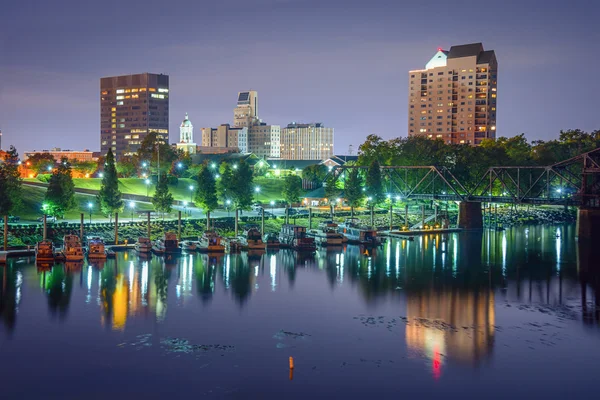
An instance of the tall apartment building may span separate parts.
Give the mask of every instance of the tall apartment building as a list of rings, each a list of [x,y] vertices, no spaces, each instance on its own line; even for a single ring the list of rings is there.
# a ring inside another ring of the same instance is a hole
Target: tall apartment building
[[[281,158],[288,160],[325,160],[329,158],[333,155],[334,143],[334,128],[325,127],[322,123],[299,124],[294,122],[281,130]]]
[[[278,125],[269,125],[261,122],[248,128],[248,152],[253,153],[262,158],[280,158],[280,141],[281,127]]]
[[[494,50],[485,51],[481,42],[463,45],[453,46],[447,51],[440,48],[427,64],[424,69],[409,71],[409,91],[408,130],[409,136],[422,136],[435,139],[442,139],[449,144],[460,144],[479,145],[483,139],[496,137],[497,80],[498,64]]]
[[[101,153],[105,155],[110,147],[117,158],[135,153],[143,140],[148,133],[157,133],[164,141],[168,142],[169,128],[169,76],[161,74],[144,73],[140,74],[100,78],[101,120]]]
[[[249,127],[257,123],[258,123],[258,95],[256,91],[246,91],[244,92],[239,92],[238,95],[237,106],[234,110],[234,127]]]
[[[248,153],[248,127],[232,127],[228,124],[223,124],[216,128],[202,128],[202,136],[201,149],[204,153],[208,153],[214,150],[220,152],[224,150],[231,149],[231,151],[238,151],[242,153]]]

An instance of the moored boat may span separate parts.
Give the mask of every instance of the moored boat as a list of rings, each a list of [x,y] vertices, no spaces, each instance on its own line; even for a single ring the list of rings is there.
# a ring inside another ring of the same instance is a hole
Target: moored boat
[[[344,236],[337,231],[338,225],[332,221],[325,221],[321,223],[317,229],[310,230],[307,234],[315,238],[315,242],[322,246],[342,246],[344,240]]]
[[[263,242],[262,237],[258,229],[252,228],[247,231],[245,236],[242,240],[243,245],[249,250],[266,250],[266,243]]]
[[[103,259],[107,258],[105,245],[103,241],[100,237],[88,237],[87,242],[88,240],[88,249],[87,253],[88,259]]]
[[[55,250],[52,241],[48,240],[43,240],[37,243],[35,249],[36,263],[40,264],[41,263],[47,263],[54,262],[55,256]]]
[[[239,240],[235,239],[230,239],[226,241],[226,247],[228,252],[231,253],[237,253],[241,252],[242,248],[242,244]]]
[[[283,224],[281,230],[279,237],[280,243],[297,251],[305,251],[312,252],[316,250],[314,238],[306,236],[306,228],[302,226],[290,224]]]
[[[267,249],[276,249],[280,248],[281,243],[280,243],[279,239],[276,234],[271,233],[266,235],[264,241],[266,245]]]
[[[152,250],[155,254],[162,255],[177,255],[182,253],[181,249],[178,242],[177,235],[172,232],[165,232],[163,238],[156,240],[153,245]]]
[[[377,231],[360,225],[358,218],[348,218],[343,223],[338,226],[338,232],[345,236],[348,240],[348,243],[355,244],[359,244],[369,246],[376,246],[380,244],[379,240],[377,236]]]
[[[84,254],[80,239],[77,235],[65,235],[63,238],[63,250],[62,252],[64,256],[66,261],[82,261],[84,258]]]
[[[198,251],[211,253],[224,252],[225,250],[225,246],[223,242],[223,238],[215,231],[211,230],[206,230],[203,234],[198,243],[197,248]]]
[[[152,252],[152,244],[150,239],[146,237],[139,237],[137,241],[134,246],[134,249],[140,254],[148,254]]]
[[[182,242],[181,246],[184,251],[189,252],[195,252],[197,249],[197,242],[192,241],[188,240],[186,240]]]

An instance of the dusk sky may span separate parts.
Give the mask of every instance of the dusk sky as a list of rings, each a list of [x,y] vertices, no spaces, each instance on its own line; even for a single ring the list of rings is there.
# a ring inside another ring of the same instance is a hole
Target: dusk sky
[[[170,75],[170,142],[178,140],[180,122],[188,111],[198,143],[200,128],[232,122],[237,92],[251,89],[259,92],[259,115],[266,123],[284,125],[290,122],[321,122],[335,128],[335,153],[346,154],[351,143],[355,150],[368,134],[376,133],[387,139],[407,135],[408,70],[422,68],[439,47],[447,49],[454,44],[482,42],[486,50],[495,50],[499,62],[497,136],[511,136],[524,132],[530,140],[556,138],[560,129],[578,128],[589,131],[600,128],[598,67],[600,63],[598,18],[600,6],[597,1],[485,1],[313,0],[236,0],[200,1],[148,0],[141,1],[21,0],[2,3],[0,25],[0,123],[3,149],[14,143],[19,152],[55,148],[100,150],[100,77],[143,72],[164,73]]]

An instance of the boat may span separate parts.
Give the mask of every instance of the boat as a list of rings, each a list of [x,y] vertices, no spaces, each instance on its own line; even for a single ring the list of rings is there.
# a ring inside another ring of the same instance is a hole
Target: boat
[[[348,239],[348,243],[375,246],[380,244],[379,240],[377,236],[377,231],[361,225],[357,218],[348,218],[343,223],[338,226],[338,232],[344,235]]]
[[[246,232],[246,236],[242,240],[244,247],[248,250],[266,250],[266,243],[263,242],[261,233],[255,228],[251,228]]]
[[[228,239],[226,243],[226,247],[228,252],[231,253],[237,253],[241,252],[243,246],[241,242],[239,240],[235,239]]]
[[[99,237],[88,237],[88,259],[105,259],[107,256],[104,241]]]
[[[223,242],[223,238],[214,230],[206,230],[203,234],[198,243],[197,248],[198,251],[211,253],[224,252],[225,250],[225,246]]]
[[[295,250],[300,251],[314,252],[316,249],[314,238],[306,236],[306,228],[302,226],[291,224],[283,224],[281,230],[279,237],[280,243]]]
[[[189,240],[186,240],[182,242],[181,246],[184,251],[189,252],[195,252],[197,249],[197,242]]]
[[[138,254],[148,254],[152,252],[152,244],[150,239],[146,237],[139,237],[137,242],[135,243],[134,248]]]
[[[280,243],[279,239],[276,234],[271,233],[266,235],[264,241],[266,245],[267,249],[277,249],[279,248],[281,243]]]
[[[54,262],[55,258],[55,250],[52,241],[48,240],[43,240],[35,245],[35,249],[36,263],[39,264],[45,263]]]
[[[181,254],[182,251],[179,245],[176,233],[170,232],[165,232],[163,238],[156,240],[153,245],[152,250],[155,254],[162,255],[176,255]]]
[[[81,261],[84,259],[84,255],[83,248],[80,241],[79,237],[76,235],[65,235],[63,238],[63,253],[66,261]]]
[[[338,225],[332,221],[324,221],[319,224],[318,229],[310,230],[307,235],[314,237],[316,243],[322,246],[342,246],[344,239],[344,235],[343,235],[337,231]]]

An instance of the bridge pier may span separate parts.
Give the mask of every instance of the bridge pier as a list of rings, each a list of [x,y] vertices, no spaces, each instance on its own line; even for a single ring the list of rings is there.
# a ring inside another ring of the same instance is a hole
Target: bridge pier
[[[467,202],[463,201],[459,203],[458,228],[465,229],[483,229],[483,221],[481,203],[479,202]]]
[[[594,239],[600,239],[600,209],[579,208],[577,218],[577,235],[579,239],[589,240]]]

